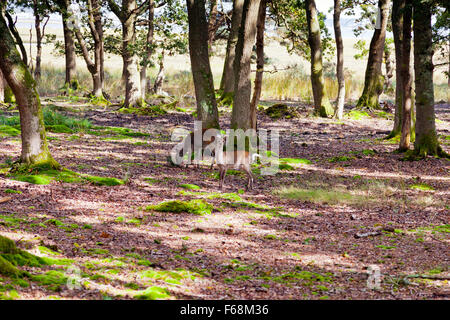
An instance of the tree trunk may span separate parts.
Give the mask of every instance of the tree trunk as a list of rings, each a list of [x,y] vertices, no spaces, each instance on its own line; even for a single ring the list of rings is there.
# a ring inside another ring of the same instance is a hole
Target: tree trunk
[[[212,51],[212,47],[215,35],[216,29],[215,27],[216,23],[218,10],[217,6],[218,6],[217,0],[209,0],[211,8],[210,11],[208,26],[208,47],[210,54]]]
[[[160,94],[162,91],[164,81],[165,77],[164,68],[164,52],[163,52],[159,62],[159,71],[155,80],[154,86],[153,90],[155,94]]]
[[[324,83],[322,57],[322,48],[319,22],[315,2],[314,0],[306,0],[306,9],[308,28],[308,41],[311,51],[311,80],[314,99],[315,111],[316,114],[322,117],[328,117],[333,115],[334,111],[327,97]]]
[[[241,129],[246,130],[252,128],[250,101],[251,95],[251,57],[257,31],[257,25],[259,9],[261,0],[245,0],[244,5],[241,24],[239,31],[239,37],[236,46],[236,54],[234,62],[234,75],[235,79],[234,90],[234,100],[232,112],[231,125],[231,129]]]
[[[416,136],[414,146],[414,152],[420,156],[433,155],[438,155],[442,153],[438,143],[435,122],[433,75],[433,64],[432,59],[433,55],[432,36],[432,17],[431,6],[427,3],[418,0],[414,0],[413,12],[414,48],[414,62],[416,102]]]
[[[391,48],[387,47],[384,52],[384,57],[386,73],[385,77],[384,86],[384,91],[387,92],[391,87],[392,83],[392,79],[394,70],[391,55]]]
[[[383,90],[384,80],[382,74],[382,66],[386,31],[389,15],[389,10],[390,0],[378,0],[378,7],[381,13],[380,29],[376,29],[373,36],[370,44],[369,53],[365,76],[364,90],[357,104],[357,108],[364,108],[375,109],[379,108],[379,96]]]
[[[234,0],[233,5],[233,9],[230,34],[227,43],[226,55],[224,64],[224,68],[221,81],[220,88],[224,94],[232,94],[234,89],[234,73],[233,69],[235,56],[235,50],[238,39],[239,30],[242,19],[243,8],[244,0]]]
[[[344,49],[342,36],[340,23],[341,5],[341,0],[334,0],[334,5],[333,24],[335,33],[335,37],[337,52],[337,64],[336,71],[338,83],[338,94],[337,98],[336,111],[335,115],[339,120],[343,118],[344,105],[345,101],[345,88],[344,65]]]
[[[96,45],[98,48],[98,57],[95,58],[99,66],[100,77],[102,90],[103,92],[104,78],[105,78],[104,73],[104,39],[103,30],[102,17],[101,6],[102,0],[93,0],[91,5],[93,10],[94,28],[98,38],[98,42]]]
[[[391,132],[387,137],[388,139],[397,136],[401,133],[402,119],[403,98],[402,85],[403,81],[401,77],[402,59],[403,37],[403,13],[405,6],[406,0],[393,0],[392,15],[392,28],[394,40],[395,53],[396,67],[396,77],[395,100],[395,107],[394,124],[393,128]]]
[[[251,117],[252,129],[257,129],[257,107],[261,96],[262,88],[262,83],[264,71],[264,34],[265,30],[266,10],[266,0],[261,0],[258,16],[257,28],[256,43],[256,48],[257,60],[255,81],[254,88],[253,96],[251,102]]]
[[[203,128],[219,128],[217,103],[215,97],[213,78],[210,65],[208,50],[208,33],[204,31],[209,27],[206,20],[205,0],[187,0],[189,28],[189,51],[195,89],[197,104],[197,118],[202,121]]]
[[[124,107],[138,107],[143,105],[143,101],[141,93],[140,82],[140,77],[138,69],[138,56],[133,52],[133,48],[136,39],[135,26],[137,15],[136,11],[137,7],[136,0],[124,0],[122,3],[123,7],[121,11],[126,12],[126,18],[122,20],[122,30],[123,42],[122,53],[125,81],[125,98]]]
[[[59,164],[51,157],[48,147],[42,111],[39,96],[36,90],[36,83],[26,65],[22,60],[20,55],[16,48],[15,42],[10,32],[2,15],[0,15],[0,34],[2,34],[2,41],[0,41],[0,68],[8,83],[16,97],[20,116],[22,147],[20,162],[27,165],[48,165],[54,168],[58,168]]]
[[[78,83],[76,79],[76,59],[75,46],[74,35],[72,31],[67,24],[67,17],[68,19],[67,8],[68,4],[67,0],[62,0],[64,1],[59,1],[60,9],[62,17],[63,29],[64,36],[65,56],[65,84],[73,89],[78,89]]]
[[[6,80],[5,80],[1,71],[1,68],[0,71],[0,103],[4,102],[5,94],[5,90]]]
[[[152,45],[153,47],[154,29],[154,0],[149,0],[148,17],[148,28],[146,42],[146,55],[145,60],[140,72],[141,88],[142,99],[145,99],[146,92],[150,86],[150,80],[147,74],[147,69],[151,60],[152,55],[153,51]]]
[[[41,19],[38,10],[38,5],[37,0],[33,0],[33,8],[35,19],[36,44],[37,45],[36,60],[36,65],[34,73],[34,77],[36,81],[39,81],[41,76],[41,67],[42,45],[42,38],[43,36],[41,30]],[[30,50],[30,54],[31,56],[31,52]]]
[[[403,94],[403,103],[402,108],[403,112],[402,117],[402,127],[401,138],[399,148],[400,151],[405,151],[409,150],[411,138],[411,110],[412,106],[411,87],[412,83],[411,78],[410,62],[411,46],[411,38],[412,8],[410,3],[405,5],[403,12],[403,32],[402,55],[403,58],[401,66],[401,76],[402,80],[401,87]]]
[[[93,81],[93,85],[92,96],[100,98],[103,97],[103,85],[101,73],[101,57],[102,47],[101,40],[94,22],[94,21],[100,17],[95,18],[95,16],[101,14],[98,5],[97,0],[88,0],[88,22],[90,29],[92,35],[94,40],[94,61],[91,60],[86,44],[84,40],[83,36],[78,28],[74,28],[75,34],[81,48],[83,56],[87,66],[87,68],[91,75]]]

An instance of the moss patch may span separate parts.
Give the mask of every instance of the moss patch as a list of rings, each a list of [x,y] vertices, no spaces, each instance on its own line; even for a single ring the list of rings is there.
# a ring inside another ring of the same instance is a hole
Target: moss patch
[[[23,169],[21,172],[14,172],[9,175],[12,179],[20,181],[27,182],[35,184],[45,185],[49,184],[53,181],[63,182],[68,183],[84,183],[89,182],[97,185],[104,186],[112,186],[121,185],[125,182],[117,178],[109,177],[105,177],[93,176],[85,174],[80,174],[67,169],[56,170],[50,169],[46,167],[35,167],[30,171],[25,173]]]
[[[194,199],[196,200],[184,201],[176,200],[163,202],[159,204],[147,206],[144,211],[152,211],[150,210],[161,212],[166,212],[179,213],[184,212],[199,215],[211,214],[211,213],[214,208],[211,204],[201,199]]]

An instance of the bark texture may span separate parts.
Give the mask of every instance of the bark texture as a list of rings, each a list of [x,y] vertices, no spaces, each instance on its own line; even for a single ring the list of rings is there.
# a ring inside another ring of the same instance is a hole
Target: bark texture
[[[411,85],[410,55],[411,51],[411,34],[412,12],[412,8],[410,3],[405,5],[403,12],[403,36],[402,51],[401,76],[402,80],[401,87],[403,93],[402,114],[402,127],[400,145],[399,147],[400,151],[404,151],[409,150],[411,139],[411,110],[412,106]]]
[[[384,78],[382,75],[382,66],[386,31],[389,15],[390,0],[378,0],[378,7],[381,12],[381,29],[375,29],[375,31],[370,44],[369,53],[365,76],[364,90],[357,104],[358,108],[379,109],[379,95],[383,92]]]
[[[314,100],[315,113],[322,117],[328,117],[333,115],[334,111],[327,96],[324,83],[322,57],[322,48],[319,22],[317,12],[316,5],[314,0],[306,0],[306,9],[308,29],[308,41],[311,51],[311,81]]]
[[[203,128],[219,128],[218,111],[214,88],[213,78],[210,65],[208,47],[208,33],[206,32],[208,25],[206,18],[205,4],[205,0],[187,0],[189,28],[189,51],[195,89],[197,104],[197,118],[202,121]]]
[[[251,57],[257,31],[257,26],[258,14],[261,0],[245,0],[241,25],[239,29],[239,36],[236,48],[236,54],[234,62],[234,75],[235,79],[234,88],[234,100],[232,112],[231,125],[231,129],[241,129],[246,130],[252,128],[250,101],[251,95],[251,81],[250,77],[251,71]]]
[[[416,136],[414,146],[414,152],[420,156],[438,155],[442,152],[438,143],[435,122],[434,97],[433,76],[433,64],[432,59],[433,55],[432,40],[432,14],[430,5],[419,0],[413,0],[413,10],[414,50],[415,91],[416,93],[415,101],[416,105]]]
[[[402,82],[403,84],[402,77],[401,68],[402,64],[403,32],[403,14],[405,6],[406,0],[393,0],[392,13],[392,28],[394,40],[395,53],[396,67],[396,71],[395,75],[396,79],[395,98],[395,107],[394,124],[393,128],[391,132],[387,138],[391,138],[399,135],[401,131],[403,100],[403,93],[401,87]]]
[[[226,55],[224,64],[224,68],[221,81],[220,88],[226,94],[232,94],[234,89],[234,73],[233,68],[234,64],[235,54],[236,45],[238,40],[239,30],[242,19],[242,14],[243,10],[244,0],[234,0],[233,5],[233,9],[230,34],[227,43]]]

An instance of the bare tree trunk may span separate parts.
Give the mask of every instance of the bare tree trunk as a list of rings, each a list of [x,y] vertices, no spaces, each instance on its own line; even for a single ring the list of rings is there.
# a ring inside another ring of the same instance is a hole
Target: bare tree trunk
[[[63,29],[64,35],[65,57],[65,83],[74,89],[78,88],[76,77],[76,60],[75,45],[74,36],[72,31],[67,25],[65,18],[63,14]]]
[[[438,143],[435,122],[434,97],[433,76],[433,63],[432,59],[433,55],[432,36],[432,17],[431,6],[427,3],[417,0],[413,0],[413,19],[414,41],[414,60],[416,104],[416,136],[414,146],[414,152],[420,156],[444,154]]]
[[[387,47],[388,48],[385,47],[384,53],[384,57],[386,73],[385,77],[384,86],[384,90],[385,92],[389,90],[392,84],[392,79],[394,71],[393,64],[391,56],[391,49]]]
[[[220,87],[224,94],[232,94],[234,89],[234,73],[233,69],[235,56],[235,50],[238,39],[238,35],[240,26],[242,20],[242,16],[244,0],[234,0],[230,34],[227,43],[226,55],[222,77]]]
[[[314,0],[306,0],[306,9],[308,28],[308,42],[311,49],[311,80],[314,99],[315,111],[316,114],[322,117],[328,117],[333,115],[334,111],[327,97],[324,83],[322,57],[322,48],[319,22],[315,2]]]
[[[384,48],[386,31],[389,14],[389,10],[390,0],[378,0],[378,7],[381,13],[381,25],[380,29],[376,29],[370,43],[369,54],[365,76],[364,90],[357,104],[357,108],[364,108],[375,109],[379,108],[379,95],[382,94],[384,81],[382,74],[382,67]]]
[[[251,90],[251,81],[250,77],[251,71],[251,57],[257,31],[257,25],[259,9],[261,0],[245,0],[244,5],[241,25],[239,29],[239,36],[236,48],[236,54],[234,62],[234,72],[235,76],[234,93],[234,100],[232,112],[231,125],[231,129],[241,129],[246,130],[252,128],[251,110],[250,106]]]
[[[162,91],[164,81],[165,77],[164,68],[164,52],[163,52],[159,62],[159,71],[155,80],[154,86],[153,90],[155,94],[160,94]]]
[[[256,43],[256,48],[257,60],[255,81],[254,88],[253,96],[251,102],[251,117],[252,129],[257,129],[257,107],[261,96],[262,88],[262,83],[264,71],[264,34],[265,30],[266,10],[266,0],[261,0],[258,16],[257,28]]]
[[[403,103],[402,108],[403,112],[402,117],[402,127],[401,138],[399,148],[400,151],[404,151],[409,150],[411,138],[411,110],[412,106],[411,87],[412,83],[411,78],[410,62],[411,48],[411,38],[412,8],[410,3],[407,3],[404,8],[403,19],[403,32],[402,55],[403,58],[401,66],[401,76],[402,80],[401,87],[403,94]]]
[[[195,89],[197,104],[197,109],[198,119],[202,121],[203,128],[219,128],[218,113],[217,103],[215,97],[213,78],[210,65],[208,50],[208,35],[206,31],[208,26],[206,19],[205,0],[187,0],[189,27],[189,51]]]
[[[103,97],[103,84],[101,72],[102,52],[102,46],[103,48],[102,40],[97,30],[98,26],[95,25],[95,21],[99,19],[101,24],[101,14],[99,5],[97,0],[88,0],[88,22],[91,33],[94,39],[94,61],[91,60],[86,44],[84,40],[83,36],[78,28],[74,28],[74,31],[82,51],[83,56],[87,66],[88,70],[91,74],[93,82],[93,86],[92,95],[96,97]],[[100,29],[102,29],[101,25]]]
[[[403,83],[401,69],[402,61],[403,33],[403,13],[405,6],[406,0],[393,0],[392,15],[392,29],[393,33],[395,50],[396,70],[396,78],[395,101],[395,107],[394,124],[393,128],[391,132],[387,137],[388,139],[397,136],[401,133],[403,100],[402,83]]]
[[[141,106],[143,103],[142,96],[140,90],[140,78],[138,68],[138,58],[134,52],[132,47],[136,41],[135,26],[137,15],[135,12],[137,6],[135,0],[125,0],[123,4],[127,13],[127,18],[122,21],[122,29],[123,39],[122,56],[124,65],[125,77],[125,101],[124,105],[127,107],[132,107]]]
[[[150,62],[153,51],[152,44],[153,46],[154,30],[154,0],[149,0],[148,17],[148,28],[146,42],[146,56],[144,65],[142,67],[140,72],[141,88],[142,99],[145,99],[146,92],[151,90],[147,89],[150,88],[150,80],[147,74],[147,69]]]
[[[76,64],[75,41],[75,37],[72,30],[67,23],[67,19],[69,18],[68,9],[70,2],[69,0],[55,0],[56,5],[58,10],[62,17],[63,31],[64,36],[65,58],[65,86],[74,89],[78,89],[78,82],[76,79]]]
[[[209,20],[208,25],[208,47],[210,54],[212,51],[212,47],[215,35],[216,30],[215,26],[217,18],[218,9],[218,5],[217,0],[209,0],[211,9],[210,10]]]
[[[335,33],[335,37],[337,52],[337,65],[336,69],[338,84],[338,92],[336,108],[335,116],[339,119],[343,118],[344,105],[345,101],[345,88],[344,65],[344,49],[342,36],[340,23],[341,5],[341,0],[334,0],[334,5],[333,24]]]
[[[135,26],[139,12],[140,11],[135,0],[122,0],[121,8],[116,4],[114,0],[108,0],[108,3],[111,10],[118,18],[121,22],[122,28],[122,48],[123,70],[122,74],[125,85],[125,96],[124,107],[138,107],[144,104],[142,97],[140,83],[140,74],[138,68],[138,58],[133,47],[136,41],[136,33]]]
[[[20,116],[22,147],[20,162],[27,165],[47,165],[54,168],[58,168],[59,164],[53,159],[49,151],[47,142],[45,129],[40,101],[36,88],[36,83],[26,65],[22,60],[18,51],[17,51],[15,42],[7,26],[2,14],[0,14],[0,33],[2,36],[2,41],[0,41],[0,68],[8,83],[16,97]]]

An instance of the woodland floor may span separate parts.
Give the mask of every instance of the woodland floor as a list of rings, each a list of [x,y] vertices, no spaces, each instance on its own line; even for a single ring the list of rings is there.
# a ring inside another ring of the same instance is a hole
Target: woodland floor
[[[292,165],[273,176],[257,175],[254,191],[243,192],[246,180],[243,174],[228,174],[223,192],[218,189],[217,169],[210,170],[206,164],[199,169],[176,167],[167,164],[167,154],[175,144],[170,138],[173,128],[181,126],[192,131],[193,119],[189,113],[175,112],[154,118],[119,113],[59,99],[43,100],[66,108],[69,116],[88,119],[97,126],[125,127],[149,135],[138,137],[115,134],[107,135],[48,133],[51,152],[56,160],[66,168],[81,173],[123,179],[129,171],[130,179],[125,185],[110,186],[52,181],[47,186],[13,180],[4,172],[0,177],[0,234],[15,240],[18,247],[37,255],[59,259],[60,263],[39,268],[23,267],[36,275],[52,270],[63,276],[59,286],[30,281],[21,285],[7,278],[0,279],[4,297],[23,299],[134,299],[140,294],[167,299],[448,299],[450,295],[449,281],[449,160],[430,157],[420,161],[401,161],[403,155],[394,153],[397,143],[382,140],[392,127],[392,120],[379,117],[364,117],[360,120],[348,119],[341,121],[308,117],[309,107],[300,106],[301,117],[274,121],[262,113],[258,115],[259,128],[280,129],[280,158],[306,159],[311,162]],[[174,199],[181,200],[204,199],[216,208],[210,215],[148,211],[142,210],[147,206]],[[449,153],[450,105],[437,105],[437,126],[442,148]],[[20,155],[20,136],[0,140],[0,163],[7,163]],[[378,265],[382,274],[381,289],[373,290],[367,287],[369,265]],[[303,190],[291,199],[275,193],[283,186],[294,186]],[[78,272],[82,286],[71,289],[64,283],[65,277]],[[228,127],[230,112],[221,115],[222,128]],[[181,184],[196,184],[199,190],[184,190]],[[363,234],[385,229],[372,237]],[[422,275],[418,279],[407,275]]]

